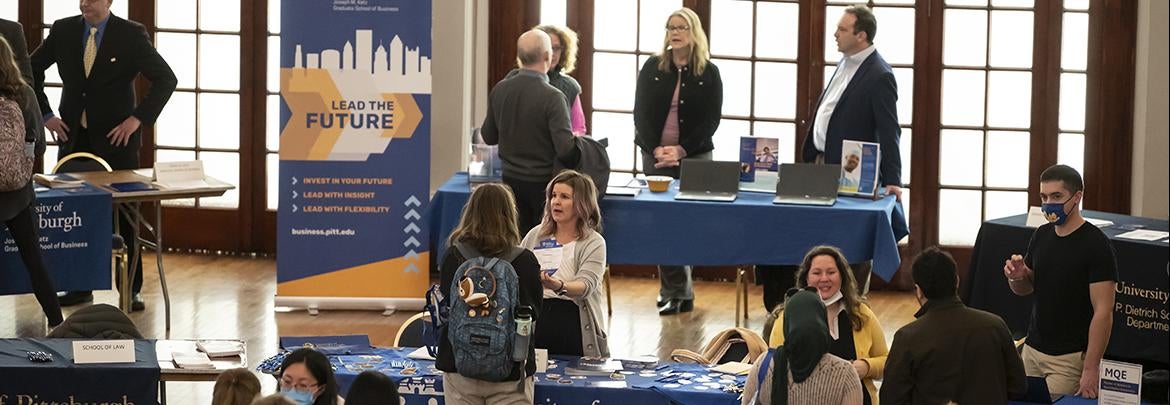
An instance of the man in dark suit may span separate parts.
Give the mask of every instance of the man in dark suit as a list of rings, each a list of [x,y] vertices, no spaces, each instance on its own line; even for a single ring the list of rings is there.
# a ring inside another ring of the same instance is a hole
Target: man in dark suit
[[[141,146],[141,126],[153,124],[177,85],[177,80],[172,70],[151,44],[147,31],[141,24],[112,15],[109,10],[112,0],[80,0],[81,15],[60,19],[53,24],[48,36],[31,57],[36,92],[41,109],[45,116],[45,126],[59,144],[59,158],[77,152],[90,152],[104,159],[115,169],[139,169],[138,151]],[[60,107],[56,116],[44,92],[44,71],[55,63],[63,84]],[[143,101],[135,105],[134,81],[140,72],[152,83]],[[134,277],[132,307],[135,311],[145,307],[139,293],[142,283],[142,271],[137,271]],[[63,305],[92,301],[92,292],[76,292],[65,295],[61,301]],[[123,237],[132,251],[138,247],[128,222],[120,218]]]
[[[844,55],[822,94],[803,143],[802,161],[840,165],[842,157],[842,143],[846,139],[880,144],[879,184],[885,187],[887,193],[901,199],[901,164],[899,144],[900,132],[897,115],[897,86],[892,69],[872,45],[876,34],[876,20],[871,10],[864,6],[858,5],[846,8],[834,33],[838,49]],[[759,266],[757,275],[764,285],[764,299],[766,308],[770,310],[783,299],[783,293],[794,284],[795,266]],[[869,262],[852,265],[863,293],[868,292],[870,267]]]

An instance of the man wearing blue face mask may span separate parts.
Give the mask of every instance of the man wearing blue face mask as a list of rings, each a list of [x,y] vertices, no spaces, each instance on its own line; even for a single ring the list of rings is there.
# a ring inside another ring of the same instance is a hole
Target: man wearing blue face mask
[[[1076,170],[1064,165],[1055,165],[1041,173],[1040,192],[1043,213],[1050,223],[1038,227],[1031,238],[1025,255],[1012,255],[1005,263],[1004,272],[1011,290],[1021,296],[1034,295],[1034,304],[1025,347],[1022,352],[1026,375],[1044,376],[1052,394],[1073,394],[1088,398],[1097,396],[1100,363],[1111,333],[1117,269],[1113,248],[1104,233],[1081,217],[1080,206],[1084,193],[1083,179]]]

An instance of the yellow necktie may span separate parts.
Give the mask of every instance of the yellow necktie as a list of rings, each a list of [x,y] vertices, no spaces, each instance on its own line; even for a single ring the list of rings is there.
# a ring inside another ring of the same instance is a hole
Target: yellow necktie
[[[97,47],[96,40],[97,27],[91,27],[87,39],[84,50],[83,61],[86,77],[88,77],[96,58]],[[85,110],[83,109],[80,122],[83,128],[87,127],[87,122]]]

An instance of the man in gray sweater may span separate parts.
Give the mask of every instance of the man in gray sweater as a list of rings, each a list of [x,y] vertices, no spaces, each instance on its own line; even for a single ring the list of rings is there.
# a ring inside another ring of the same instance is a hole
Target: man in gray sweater
[[[549,84],[547,75],[551,62],[551,42],[547,34],[539,30],[531,30],[521,35],[517,42],[518,58],[523,66],[518,74],[497,83],[490,93],[487,114],[481,130],[484,141],[490,145],[499,145],[499,156],[503,163],[503,181],[512,188],[516,198],[519,217],[519,231],[522,235],[540,223],[544,205],[546,184],[556,175],[554,167],[575,167],[579,156],[579,151],[572,134],[567,107],[563,94]]]

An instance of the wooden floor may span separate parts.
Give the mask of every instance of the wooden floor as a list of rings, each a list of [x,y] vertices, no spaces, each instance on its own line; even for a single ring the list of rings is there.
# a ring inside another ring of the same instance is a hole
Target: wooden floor
[[[165,330],[162,295],[153,261],[147,261],[144,294],[148,310],[130,315],[147,338],[241,338],[248,342],[247,350],[253,365],[277,352],[278,336],[349,334],[367,334],[376,346],[390,346],[398,327],[412,313],[400,313],[388,316],[372,311],[323,311],[316,317],[301,311],[275,313],[273,303],[275,288],[275,261],[270,258],[252,258],[170,254],[165,257],[172,304],[172,329],[168,336]],[[696,298],[694,312],[664,317],[657,316],[653,302],[657,295],[658,279],[615,277],[611,280],[615,312],[609,323],[609,342],[613,356],[655,355],[665,359],[674,348],[698,349],[720,330],[734,325],[735,291],[732,282],[695,282]],[[0,337],[41,337],[47,333],[46,321],[33,295],[0,297]],[[889,342],[897,329],[911,321],[918,306],[910,292],[873,292],[868,300],[879,318]],[[212,383],[168,383],[169,404],[210,404]],[[761,287],[751,286],[749,302],[751,313],[746,326],[757,331],[762,329],[766,314],[762,306]],[[95,302],[116,305],[117,295],[111,291],[95,291]],[[275,381],[265,376],[262,380],[266,394],[275,391]],[[65,317],[80,307],[65,308]]]

